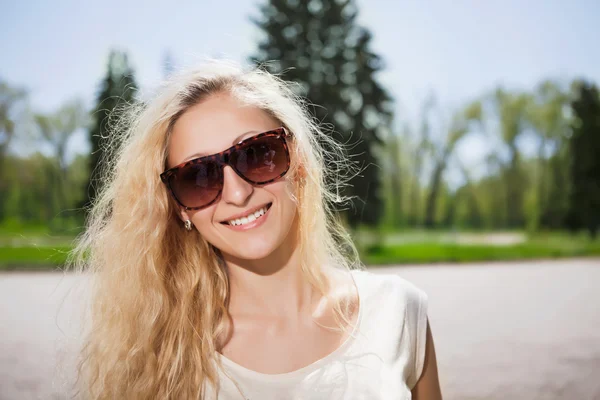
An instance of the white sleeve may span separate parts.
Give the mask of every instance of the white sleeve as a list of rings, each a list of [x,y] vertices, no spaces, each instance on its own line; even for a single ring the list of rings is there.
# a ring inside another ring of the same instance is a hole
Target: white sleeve
[[[410,344],[410,354],[408,359],[410,372],[407,376],[407,386],[412,390],[421,376],[424,365],[427,331],[427,312],[428,298],[425,292],[408,281],[405,281],[406,295],[406,318],[405,322]]]

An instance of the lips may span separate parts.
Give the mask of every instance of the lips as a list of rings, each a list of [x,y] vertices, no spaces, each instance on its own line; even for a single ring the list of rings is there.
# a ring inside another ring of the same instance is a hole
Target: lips
[[[268,211],[272,204],[272,202],[270,202],[256,207],[254,207],[244,212],[233,215],[228,218],[221,221],[220,223],[226,225],[234,225],[234,223],[238,225],[242,222],[247,223],[248,217],[256,219],[260,217]]]

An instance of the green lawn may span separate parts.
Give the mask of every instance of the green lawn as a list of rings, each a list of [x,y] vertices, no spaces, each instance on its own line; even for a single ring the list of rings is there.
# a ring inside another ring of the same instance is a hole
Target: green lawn
[[[592,241],[584,235],[571,235],[564,233],[545,233],[528,236],[522,232],[470,232],[462,233],[437,231],[433,232],[419,231],[371,233],[358,232],[355,236],[364,264],[373,265],[419,263],[466,262],[590,256],[600,256],[600,240]],[[18,233],[0,230],[0,270],[20,270],[59,269],[65,262],[74,237],[68,236],[53,235],[40,228]]]
[[[529,241],[524,243],[504,246],[456,244],[450,243],[414,243],[402,245],[384,246],[373,246],[364,251],[363,262],[368,265],[420,263],[459,262],[492,261],[528,259],[592,256],[600,256],[600,243],[578,244],[569,243],[565,245],[552,245],[535,241]]]
[[[67,254],[71,248],[67,246],[51,247],[30,246],[28,247],[8,247],[4,246],[0,248],[0,270],[50,270],[60,268],[65,262],[67,258]]]

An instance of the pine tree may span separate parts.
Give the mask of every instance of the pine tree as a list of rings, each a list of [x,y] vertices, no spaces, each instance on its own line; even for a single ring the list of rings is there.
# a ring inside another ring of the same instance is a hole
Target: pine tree
[[[273,73],[283,73],[282,78],[299,84],[302,91],[300,94],[316,105],[312,111],[319,121],[333,125],[338,134],[331,133],[335,139],[347,147],[350,157],[362,169],[362,173],[351,180],[347,195],[354,196],[353,204],[348,214],[348,221],[353,227],[360,223],[375,225],[379,220],[384,210],[381,199],[379,169],[375,154],[391,124],[391,98],[375,77],[383,67],[382,59],[370,50],[372,37],[369,31],[356,23],[358,10],[353,0],[312,0],[307,3],[297,0],[270,0],[260,7],[262,16],[254,21],[264,34],[264,39],[259,43],[257,53],[250,59]]]
[[[587,229],[591,237],[595,238],[600,227],[600,97],[597,86],[584,82],[580,82],[575,85],[576,97],[571,105],[574,117],[570,142],[571,164],[571,173],[570,214],[569,223],[572,228],[583,228]]]
[[[91,154],[90,159],[90,178],[89,183],[86,187],[85,199],[85,206],[91,205],[100,189],[102,182],[100,178],[102,167],[101,163],[106,159],[105,141],[110,132],[109,128],[119,120],[123,107],[133,102],[137,87],[133,72],[129,64],[126,52],[111,51],[108,62],[107,73],[101,85],[97,100],[97,104],[93,112],[93,125],[90,131]]]

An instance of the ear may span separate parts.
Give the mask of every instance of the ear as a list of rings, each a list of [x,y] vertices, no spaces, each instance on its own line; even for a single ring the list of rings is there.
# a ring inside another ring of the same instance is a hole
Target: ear
[[[303,165],[299,165],[295,173],[295,178],[298,183],[302,182],[305,178],[306,178],[307,174],[305,167]]]
[[[179,212],[181,220],[184,222],[187,220],[191,220],[191,219],[187,212],[183,207],[179,207]]]

